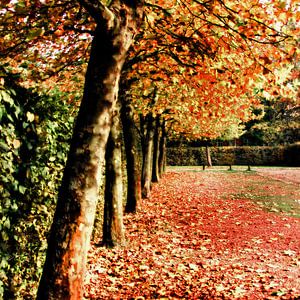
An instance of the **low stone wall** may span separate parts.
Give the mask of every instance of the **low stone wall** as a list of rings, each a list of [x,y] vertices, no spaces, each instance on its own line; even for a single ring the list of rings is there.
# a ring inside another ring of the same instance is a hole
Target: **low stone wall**
[[[226,147],[210,147],[211,158],[213,165],[248,165],[257,166],[261,165],[272,166],[300,166],[300,142],[292,145],[275,147],[263,146],[250,146],[232,147],[228,146]],[[206,152],[205,147],[180,147],[176,148],[167,148],[167,165],[188,165],[192,166],[207,165]]]

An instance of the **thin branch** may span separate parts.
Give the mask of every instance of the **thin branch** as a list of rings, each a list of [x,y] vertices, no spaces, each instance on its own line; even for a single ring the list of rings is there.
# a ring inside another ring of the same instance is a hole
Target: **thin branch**
[[[136,64],[146,60],[148,58],[156,57],[157,56],[163,52],[162,50],[156,50],[156,51],[149,53],[148,53],[141,55],[136,55],[131,59],[126,61],[124,65],[124,70],[126,70],[132,68],[132,66]]]
[[[158,10],[163,12],[165,15],[170,16],[172,15],[169,10],[171,9],[166,9],[156,4],[152,4],[152,3],[145,2],[145,6],[148,7],[154,8]]]

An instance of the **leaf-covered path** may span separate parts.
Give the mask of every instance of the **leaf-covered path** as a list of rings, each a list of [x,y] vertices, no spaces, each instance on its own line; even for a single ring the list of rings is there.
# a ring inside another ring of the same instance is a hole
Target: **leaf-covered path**
[[[297,299],[300,295],[300,219],[282,213],[265,211],[259,204],[248,200],[243,193],[243,189],[249,190],[249,180],[254,183],[265,185],[263,190],[284,196],[284,190],[274,181],[262,177],[255,173],[197,172],[184,172],[168,171],[157,185],[153,186],[151,199],[141,202],[138,213],[125,217],[128,244],[125,249],[107,249],[93,246],[90,252],[85,297],[89,299],[279,299]],[[287,187],[294,199],[300,199],[300,189],[292,184]]]

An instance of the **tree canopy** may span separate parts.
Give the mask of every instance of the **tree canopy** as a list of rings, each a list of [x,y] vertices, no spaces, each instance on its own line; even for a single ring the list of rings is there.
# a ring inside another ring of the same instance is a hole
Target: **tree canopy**
[[[211,130],[203,130],[204,123],[212,128],[211,135],[220,131],[212,125],[222,120],[227,124],[231,122],[236,123],[239,118],[244,121],[249,115],[251,106],[258,103],[254,92],[262,89],[272,95],[293,93],[286,84],[282,90],[282,79],[289,76],[291,70],[286,66],[298,61],[299,12],[296,1],[231,1],[173,1],[145,2],[145,22],[141,27],[127,61],[125,80],[136,79],[135,86],[132,92],[137,99],[136,104],[138,110],[146,110],[146,99],[155,86],[159,100],[155,105],[157,112],[169,110],[179,118],[188,114],[192,124],[186,124],[188,130],[202,128],[202,134],[209,135]],[[21,81],[27,86],[43,87],[48,91],[55,87],[72,92],[68,100],[77,99],[82,89],[85,71],[90,49],[90,45],[96,26],[95,20],[88,11],[84,1],[3,1],[1,9],[1,58],[2,64],[21,74]]]

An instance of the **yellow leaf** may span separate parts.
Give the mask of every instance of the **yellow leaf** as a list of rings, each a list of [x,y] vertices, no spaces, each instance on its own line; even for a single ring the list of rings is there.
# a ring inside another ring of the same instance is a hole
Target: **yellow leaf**
[[[29,122],[33,122],[35,117],[35,115],[33,113],[29,112],[27,112],[26,115],[27,119]]]

